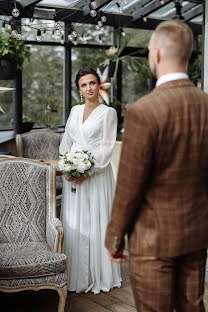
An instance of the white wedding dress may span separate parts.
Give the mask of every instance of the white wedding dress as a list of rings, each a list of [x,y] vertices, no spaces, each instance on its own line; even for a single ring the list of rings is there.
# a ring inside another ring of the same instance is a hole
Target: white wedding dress
[[[109,291],[112,287],[121,287],[120,265],[110,261],[107,250],[104,245],[107,225],[110,218],[115,186],[113,174],[110,162],[111,157],[116,139],[117,127],[117,116],[115,110],[103,104],[101,104],[95,108],[83,124],[84,105],[76,105],[72,109],[66,125],[65,132],[60,147],[60,154],[71,151],[79,151],[86,150],[92,153],[95,158],[95,165],[91,171],[91,176],[82,183],[76,186],[76,193],[71,192],[71,182],[66,181],[63,177],[63,189],[61,215],[64,229],[64,240],[63,251],[68,257],[68,291],[84,292],[92,291],[96,294],[102,291]]]

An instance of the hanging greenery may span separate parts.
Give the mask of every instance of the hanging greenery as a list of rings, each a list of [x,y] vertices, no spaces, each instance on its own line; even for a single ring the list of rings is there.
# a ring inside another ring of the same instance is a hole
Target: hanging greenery
[[[123,61],[126,65],[127,63],[127,68],[132,72],[138,72],[143,74],[146,79],[149,79],[151,76],[149,68],[147,65],[145,60],[135,56],[138,52],[129,53],[131,54],[121,56],[130,39],[128,36],[126,36],[125,32],[120,29],[118,30],[117,45],[118,46],[112,46],[106,51],[106,55],[107,57],[103,64],[104,65],[110,65],[114,64],[113,69],[113,81],[116,81],[117,74],[119,63],[119,61]]]
[[[10,30],[6,30],[5,34],[0,33],[0,60],[8,60],[8,61],[16,63],[17,67],[17,69],[22,69],[23,62],[26,60],[30,61],[30,55],[31,55],[29,46],[25,45],[25,41],[21,40],[17,40],[14,36],[13,38],[12,31]]]

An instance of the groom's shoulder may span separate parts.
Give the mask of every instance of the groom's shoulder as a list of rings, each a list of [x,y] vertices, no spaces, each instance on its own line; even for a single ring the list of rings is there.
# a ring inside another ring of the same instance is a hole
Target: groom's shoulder
[[[147,94],[143,96],[133,103],[129,108],[130,110],[135,111],[140,111],[150,109],[155,105],[155,103],[157,100],[153,91],[152,91]]]

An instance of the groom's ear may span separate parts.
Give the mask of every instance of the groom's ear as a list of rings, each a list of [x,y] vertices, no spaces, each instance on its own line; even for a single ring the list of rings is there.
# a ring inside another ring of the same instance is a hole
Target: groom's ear
[[[156,46],[155,53],[155,57],[156,63],[160,63],[161,59],[161,52],[159,48],[157,47]]]

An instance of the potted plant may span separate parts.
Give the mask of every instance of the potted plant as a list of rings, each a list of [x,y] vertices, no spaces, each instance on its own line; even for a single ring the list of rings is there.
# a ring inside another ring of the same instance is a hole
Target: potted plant
[[[30,47],[26,46],[24,41],[16,38],[12,35],[12,30],[6,30],[6,32],[4,33],[0,33],[0,79],[8,80],[9,79],[14,79],[15,75],[17,69],[21,70],[24,60],[29,60],[31,55],[30,51]]]

